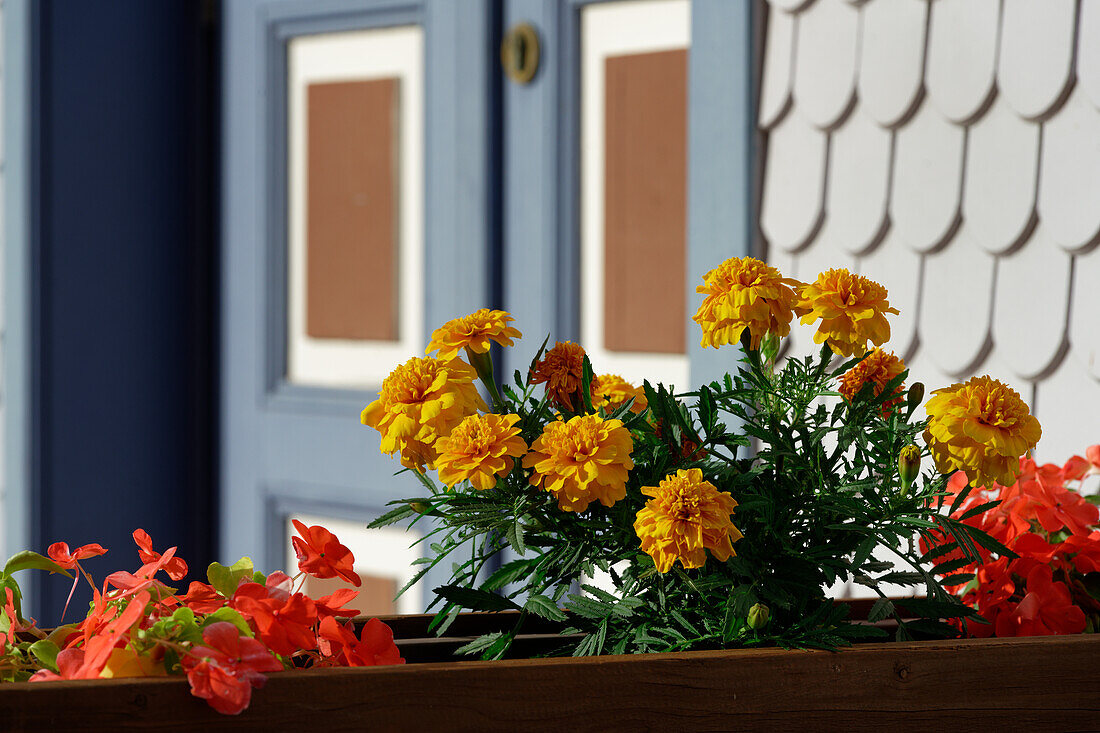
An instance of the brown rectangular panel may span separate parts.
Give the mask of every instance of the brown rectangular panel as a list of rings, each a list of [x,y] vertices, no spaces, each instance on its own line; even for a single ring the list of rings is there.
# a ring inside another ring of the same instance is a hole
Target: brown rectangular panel
[[[309,84],[307,93],[306,332],[309,337],[393,341],[398,340],[398,148],[399,78]]]
[[[399,586],[394,578],[372,576],[359,573],[363,585],[352,589],[360,591],[358,596],[345,607],[357,610],[360,615],[369,616],[391,615],[396,613],[395,596]],[[351,587],[349,583],[339,578],[321,579],[307,575],[301,591],[310,597],[316,599],[330,594],[342,588]]]
[[[611,351],[670,353],[686,353],[685,325],[687,53],[686,49],[606,57],[605,61],[604,318],[604,346]]]

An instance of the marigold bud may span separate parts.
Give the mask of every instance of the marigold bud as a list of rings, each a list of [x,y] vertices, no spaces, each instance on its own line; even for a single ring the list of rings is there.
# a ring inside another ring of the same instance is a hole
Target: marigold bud
[[[907,408],[910,415],[918,407],[924,398],[925,388],[922,382],[914,382],[909,388],[907,396]]]
[[[910,487],[919,474],[921,461],[920,449],[916,445],[910,444],[901,449],[898,459],[898,466],[899,474],[903,487],[903,492],[907,492]]]
[[[750,608],[747,618],[748,627],[754,630],[762,629],[766,625],[770,619],[770,611],[769,607],[761,603],[756,603]]]
[[[425,502],[415,501],[409,503],[410,508],[417,513],[422,515],[430,513],[432,509],[431,505]]]

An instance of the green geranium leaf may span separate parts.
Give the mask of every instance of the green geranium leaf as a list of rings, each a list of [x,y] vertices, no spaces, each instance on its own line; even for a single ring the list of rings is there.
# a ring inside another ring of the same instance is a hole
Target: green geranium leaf
[[[29,648],[30,653],[45,666],[52,671],[57,672],[56,658],[60,650],[54,642],[44,639],[32,643]]]
[[[214,623],[221,622],[227,622],[231,623],[239,629],[246,636],[252,637],[253,633],[247,622],[237,611],[228,607],[223,607],[206,616],[202,624],[203,630]]]
[[[228,567],[215,562],[210,564],[207,574],[209,582],[219,593],[228,598],[234,595],[241,580],[246,578],[251,579],[254,573],[254,564],[251,558],[243,557],[235,563]]]
[[[45,570],[51,573],[59,573],[71,578],[72,574],[47,557],[31,551],[22,551],[9,558],[4,568],[4,575],[10,576],[11,574],[22,570],[33,569]]]

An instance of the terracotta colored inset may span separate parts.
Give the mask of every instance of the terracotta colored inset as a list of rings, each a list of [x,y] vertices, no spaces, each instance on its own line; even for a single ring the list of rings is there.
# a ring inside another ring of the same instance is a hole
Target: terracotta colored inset
[[[312,338],[396,341],[398,337],[398,219],[397,215],[399,78],[309,84],[307,95],[306,333]]]
[[[345,606],[359,611],[360,615],[375,616],[396,614],[397,610],[394,598],[399,587],[396,579],[360,574],[362,585],[353,589],[359,591],[359,596]],[[313,598],[319,598],[332,593],[341,588],[350,587],[348,583],[340,578],[320,579],[307,575],[301,591]]]
[[[687,49],[607,57],[605,61],[604,346],[612,351],[670,353],[685,353],[685,325]]]

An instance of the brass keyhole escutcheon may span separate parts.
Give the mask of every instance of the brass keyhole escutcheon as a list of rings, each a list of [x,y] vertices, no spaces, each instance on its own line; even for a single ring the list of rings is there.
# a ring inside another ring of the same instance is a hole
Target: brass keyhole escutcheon
[[[514,26],[505,33],[501,47],[501,61],[505,74],[513,81],[520,84],[527,84],[533,79],[538,69],[540,54],[540,45],[538,33],[530,23],[523,22]]]

